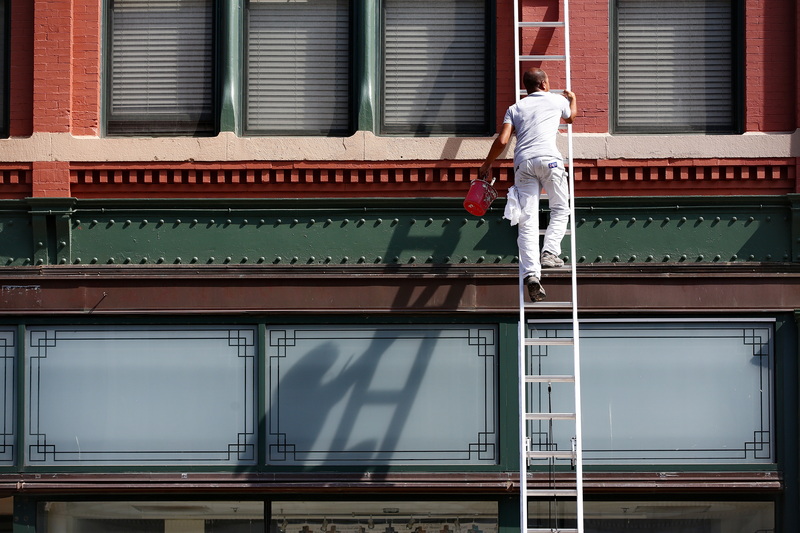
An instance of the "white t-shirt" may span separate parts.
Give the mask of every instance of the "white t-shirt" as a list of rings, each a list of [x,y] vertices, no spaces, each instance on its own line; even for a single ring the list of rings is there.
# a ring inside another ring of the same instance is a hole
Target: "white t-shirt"
[[[505,115],[504,122],[512,124],[516,133],[516,144],[514,158],[515,166],[526,160],[544,156],[561,157],[556,144],[559,123],[561,118],[566,119],[570,117],[570,105],[568,100],[562,95],[538,91],[528,95],[517,103],[509,107]]]

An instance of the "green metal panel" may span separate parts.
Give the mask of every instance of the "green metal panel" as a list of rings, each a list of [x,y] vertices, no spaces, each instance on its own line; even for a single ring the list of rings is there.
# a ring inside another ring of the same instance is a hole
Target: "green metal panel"
[[[13,533],[35,533],[36,529],[37,503],[35,500],[22,496],[14,496],[14,503]]]
[[[388,209],[377,212],[338,211],[224,212],[209,214],[201,211],[154,213],[150,216],[135,211],[117,210],[110,212],[82,212],[72,221],[72,239],[69,262],[75,264],[121,263],[128,264],[168,263],[201,264],[258,264],[279,265],[302,264],[380,264],[513,262],[515,255],[514,238],[506,229],[492,230],[503,227],[498,216],[479,219],[454,212],[399,211]]]
[[[3,209],[4,205],[0,204],[0,266],[20,266],[33,264],[34,256],[31,219],[26,210],[12,209]]]
[[[578,263],[639,263],[646,262],[691,263],[758,261],[791,261],[791,238],[789,213],[785,205],[725,205],[721,203],[716,205],[654,205],[637,207],[605,206],[580,209],[577,216]]]
[[[516,229],[502,218],[503,201],[499,199],[485,217],[471,216],[455,199],[271,200],[87,200],[62,199],[0,202],[0,266],[121,264],[138,265],[161,264],[221,265],[226,264],[282,265],[509,264],[517,262]],[[578,264],[624,263],[707,264],[737,262],[798,262],[798,208],[784,197],[742,198],[636,199],[636,206],[628,199],[579,199],[577,211]],[[563,241],[563,250],[568,250],[570,235]],[[545,210],[540,218],[544,226],[548,217]]]

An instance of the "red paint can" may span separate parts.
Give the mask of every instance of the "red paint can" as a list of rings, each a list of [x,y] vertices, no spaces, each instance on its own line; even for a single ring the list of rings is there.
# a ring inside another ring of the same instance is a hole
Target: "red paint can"
[[[490,183],[481,178],[471,181],[470,189],[464,200],[464,207],[471,215],[480,216],[484,215],[492,203],[497,197],[497,193],[493,186],[494,180]]]

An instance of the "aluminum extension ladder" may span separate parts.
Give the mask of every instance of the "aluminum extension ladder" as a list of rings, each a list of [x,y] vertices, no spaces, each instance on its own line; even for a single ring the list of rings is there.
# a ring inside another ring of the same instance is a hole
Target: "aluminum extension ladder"
[[[570,238],[569,265],[571,272],[571,297],[569,302],[550,302],[528,303],[521,271],[519,278],[519,385],[520,515],[521,533],[584,533],[583,462],[581,420],[580,343],[577,303],[575,222],[572,125],[567,123],[570,212],[567,234]],[[559,61],[563,63],[566,89],[571,90],[568,0],[562,0],[561,21],[520,21],[519,0],[514,0],[515,89],[518,99],[527,93],[521,87],[520,72],[528,63],[546,61]],[[539,337],[530,335],[530,316],[538,310],[557,308],[571,308],[572,338]],[[521,34],[526,28],[551,28],[555,31],[563,30],[563,55],[520,55]],[[572,349],[572,374],[549,375],[538,373],[529,354],[535,349],[546,350],[559,345]],[[574,407],[571,412],[558,411],[558,406],[542,405],[541,396],[545,386],[549,398],[553,387],[572,387],[574,394]],[[570,449],[556,449],[552,439],[553,423],[574,423],[574,431]],[[528,504],[535,501],[548,504],[548,517],[529,527]],[[547,483],[539,482],[529,487],[528,473],[536,463],[544,466],[535,471],[541,473],[549,471]],[[567,502],[574,502],[575,508],[574,514],[558,507]],[[537,410],[534,395],[537,390],[540,394]],[[540,431],[543,426],[550,429],[549,433]]]

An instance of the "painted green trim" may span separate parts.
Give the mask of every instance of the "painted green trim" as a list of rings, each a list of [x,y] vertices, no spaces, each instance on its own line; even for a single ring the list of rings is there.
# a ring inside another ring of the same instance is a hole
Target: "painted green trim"
[[[371,0],[353,0],[353,87],[356,130],[375,132],[377,121],[376,103],[377,99],[377,90],[379,47],[381,31],[378,26],[379,16],[379,9],[378,2]]]
[[[218,84],[220,97],[219,116],[219,131],[240,133],[242,129],[241,119],[242,85],[241,80],[244,69],[242,62],[242,15],[241,0],[221,2],[216,6],[219,14],[217,18],[219,43],[217,55],[218,69]]]
[[[781,354],[778,360],[780,366],[776,370],[776,393],[781,400],[777,416],[776,432],[778,436],[777,448],[780,464],[784,473],[784,490],[781,504],[778,508],[778,531],[788,531],[798,529],[786,526],[781,528],[781,524],[800,524],[800,510],[797,504],[800,500],[800,310],[795,310],[794,315],[781,317],[776,324],[776,353]]]
[[[36,533],[37,505],[37,500],[26,496],[14,496],[13,526],[13,533]]]
[[[787,197],[790,203],[790,224],[791,240],[792,260],[796,262],[800,262],[800,194],[788,194]]]
[[[14,461],[15,465],[23,465],[25,454],[25,423],[26,417],[25,392],[26,388],[25,359],[26,325],[23,323],[19,323],[16,329],[16,359],[14,363],[15,373],[15,419],[13,423],[13,430],[15,433],[15,440]],[[7,467],[11,470],[18,470],[18,467]]]
[[[440,265],[505,265],[517,263],[516,229],[502,218],[504,200],[499,200],[483,218],[470,215],[463,208],[461,198],[346,199],[80,200],[70,198],[32,199],[0,201],[0,266],[89,265],[241,265],[278,266],[322,265],[335,266],[423,264]],[[628,198],[579,198],[576,202],[577,261],[563,254],[566,261],[581,264],[662,265],[781,264],[800,263],[800,195],[773,197],[689,197],[637,198],[635,204]],[[546,202],[540,218],[542,228],[547,220]],[[564,250],[569,250],[569,235],[562,244]]]
[[[519,372],[518,357],[518,317],[516,315],[499,324],[498,404],[499,414],[498,420],[500,425],[499,431],[500,439],[500,461],[505,471],[514,472],[519,471],[519,423],[517,415],[519,409],[518,400],[518,376]]]
[[[520,526],[520,520],[521,516],[520,509],[520,501],[519,497],[510,496],[498,499],[498,533],[518,533],[522,530]]]
[[[267,324],[264,322],[260,322],[257,328],[258,342],[256,362],[254,371],[256,372],[258,389],[257,394],[257,418],[255,426],[257,432],[256,436],[257,448],[257,465],[267,465],[268,451],[266,435],[268,431],[267,422],[267,400],[266,396],[267,386],[267,374],[266,370],[268,368],[266,357]],[[261,466],[255,466],[254,469],[260,470]]]

